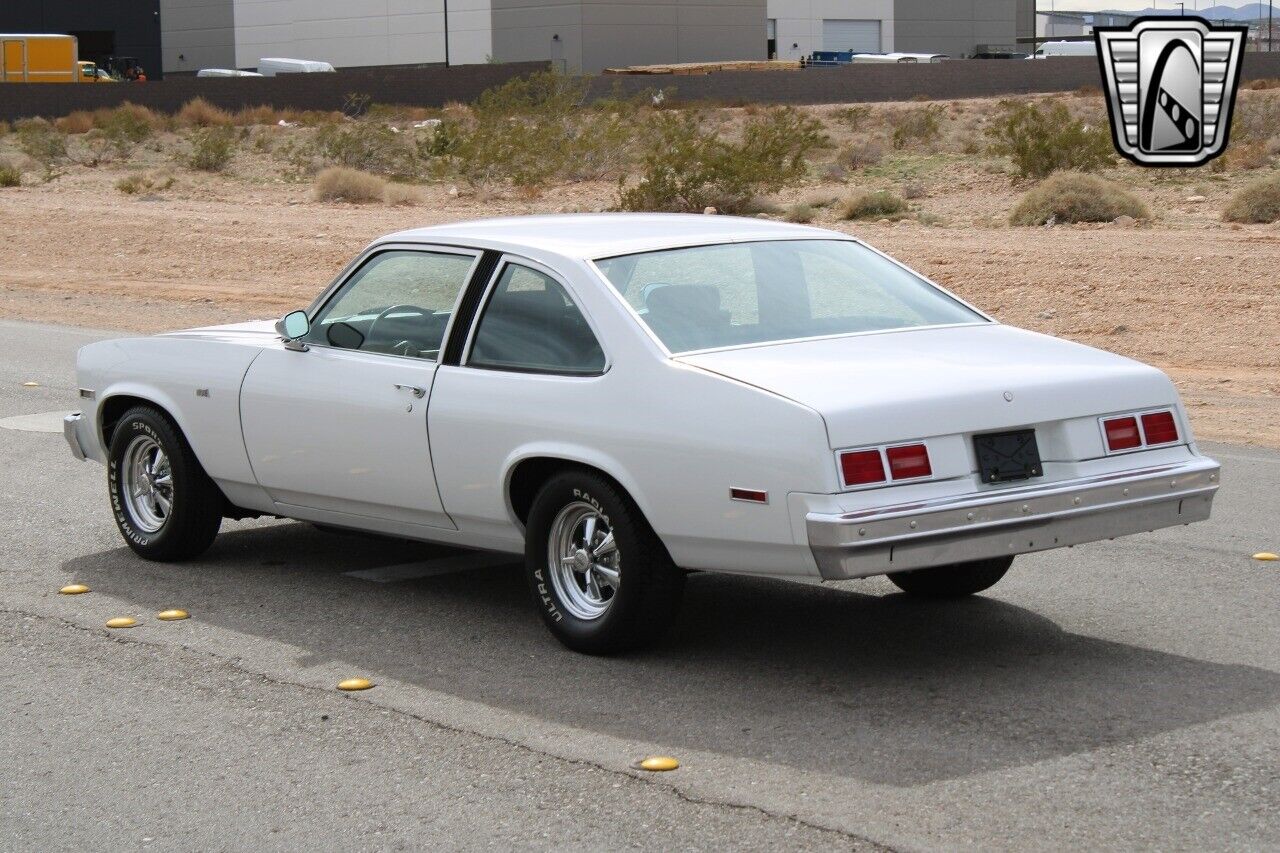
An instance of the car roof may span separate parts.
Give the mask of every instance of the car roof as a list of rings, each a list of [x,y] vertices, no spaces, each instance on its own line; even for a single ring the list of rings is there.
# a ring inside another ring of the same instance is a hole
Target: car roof
[[[606,213],[544,215],[483,219],[402,231],[382,237],[377,243],[400,242],[446,243],[488,247],[504,251],[523,251],[548,252],[574,259],[587,260],[660,249],[728,242],[807,238],[851,239],[845,235],[823,229],[759,219],[717,215]]]

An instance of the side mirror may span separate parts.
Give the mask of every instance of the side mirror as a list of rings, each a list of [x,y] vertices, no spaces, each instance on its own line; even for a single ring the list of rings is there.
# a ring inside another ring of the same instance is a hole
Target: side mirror
[[[287,349],[304,351],[308,348],[298,341],[308,333],[310,328],[309,319],[305,311],[297,310],[290,313],[276,323],[276,330],[283,340]]]

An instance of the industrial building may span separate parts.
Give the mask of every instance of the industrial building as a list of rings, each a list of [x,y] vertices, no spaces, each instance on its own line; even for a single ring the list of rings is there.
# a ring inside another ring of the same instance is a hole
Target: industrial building
[[[1035,36],[1036,0],[767,0],[767,27],[771,55],[781,59],[800,59],[817,50],[880,53],[897,52],[942,54],[956,58],[1015,51],[1020,37],[1029,38]]]

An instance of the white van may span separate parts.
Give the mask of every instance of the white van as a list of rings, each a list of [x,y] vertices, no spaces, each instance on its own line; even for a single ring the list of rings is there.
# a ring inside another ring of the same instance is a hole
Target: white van
[[[196,76],[203,78],[213,77],[218,78],[241,77],[260,77],[265,76],[260,73],[235,69],[215,68],[207,68],[198,70]]]
[[[258,72],[263,76],[270,77],[286,73],[323,73],[334,72],[335,68],[329,62],[283,58],[260,58],[258,65]]]
[[[1097,57],[1097,45],[1094,40],[1088,41],[1056,41],[1043,43],[1028,59],[1041,59],[1062,56],[1078,56]]]

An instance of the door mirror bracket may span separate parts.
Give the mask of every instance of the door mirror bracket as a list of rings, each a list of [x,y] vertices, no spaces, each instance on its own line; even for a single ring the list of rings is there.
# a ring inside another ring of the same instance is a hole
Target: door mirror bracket
[[[308,346],[300,340],[309,332],[310,326],[309,319],[305,311],[298,310],[289,313],[276,323],[275,328],[282,339],[285,349],[304,352],[308,350]]]

